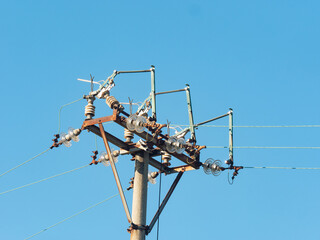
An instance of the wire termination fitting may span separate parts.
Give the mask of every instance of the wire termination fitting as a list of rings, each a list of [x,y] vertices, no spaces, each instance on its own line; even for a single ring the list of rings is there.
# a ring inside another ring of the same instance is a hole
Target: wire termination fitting
[[[58,140],[60,136],[59,134],[55,134],[54,137],[56,138],[52,139],[53,143],[51,147],[49,148],[52,149],[55,147],[58,147],[59,146],[58,141]]]
[[[97,165],[98,163],[98,161],[96,161],[98,153],[97,149],[96,151],[91,151],[95,154],[91,156],[92,160],[92,162],[88,165],[94,165],[92,164]]]

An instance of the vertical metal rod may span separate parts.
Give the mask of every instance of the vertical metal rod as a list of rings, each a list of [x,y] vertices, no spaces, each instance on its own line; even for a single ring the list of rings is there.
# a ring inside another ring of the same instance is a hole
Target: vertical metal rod
[[[146,220],[147,202],[148,174],[149,154],[148,152],[145,152],[135,155],[135,170],[133,190],[132,211],[132,222],[134,227],[131,231],[131,240],[145,240],[146,232],[145,225],[146,227]]]
[[[182,176],[184,172],[182,171],[180,171],[174,181],[167,194],[163,200],[160,206],[151,222],[149,226],[148,234],[149,233],[150,233],[152,229],[160,215],[168,201],[174,190]]]
[[[188,84],[186,84],[187,87],[185,88],[187,99],[188,108],[189,118],[190,131],[191,135],[191,139],[195,141],[196,143],[196,139],[194,127],[194,122],[193,117],[192,106],[191,99],[190,88]]]
[[[233,111],[230,107],[229,116],[229,158],[231,161],[233,166]]]
[[[119,192],[124,208],[129,224],[130,223],[132,222],[129,209],[127,204],[126,200],[121,183],[119,178],[115,164],[113,158],[109,144],[107,140],[103,125],[101,124],[103,123],[99,123],[99,126],[101,134],[102,137],[106,148],[109,159],[110,164],[112,168],[112,169],[116,182]]]
[[[155,67],[153,66],[151,66],[151,95],[152,113],[152,117],[153,117],[155,121],[156,119],[156,96],[155,91],[156,93],[155,87],[156,89],[155,82]]]

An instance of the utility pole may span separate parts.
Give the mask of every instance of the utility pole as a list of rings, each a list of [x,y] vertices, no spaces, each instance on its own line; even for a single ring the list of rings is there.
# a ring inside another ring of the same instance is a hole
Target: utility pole
[[[103,139],[107,154],[101,153],[98,161],[95,160],[98,153],[96,150],[91,164],[97,164],[102,161],[107,167],[110,163],[113,172],[127,219],[130,225],[128,229],[131,235],[130,240],[145,240],[145,236],[151,232],[182,176],[185,172],[198,169],[202,167],[206,174],[212,174],[216,176],[225,170],[234,170],[232,181],[242,167],[240,166],[234,166],[233,155],[233,113],[232,109],[227,113],[217,117],[195,124],[194,123],[191,99],[190,89],[189,85],[182,89],[173,90],[162,92],[156,92],[155,87],[155,67],[152,65],[150,69],[129,71],[114,71],[96,91],[92,89],[88,96],[84,96],[88,103],[85,109],[85,114],[86,118],[83,123],[81,129],[77,129],[69,132],[58,141],[57,137],[53,139],[54,143],[52,147],[57,147],[62,144],[69,146],[71,139],[75,139],[83,130],[87,130],[97,135]],[[228,166],[222,168],[220,160],[208,159],[203,163],[200,160],[200,151],[206,148],[206,146],[197,145],[195,130],[198,126],[223,118],[229,116],[229,159],[225,162]],[[130,108],[130,114],[126,112],[122,104],[114,96],[110,95],[110,90],[115,86],[114,79],[118,74],[128,74],[131,73],[151,73],[151,92],[135,113],[132,113],[132,101],[129,100]],[[161,95],[174,93],[186,91],[189,117],[189,126],[179,132],[176,130],[175,135],[170,135],[170,124],[161,124],[157,122],[156,107],[156,96]],[[176,177],[151,221],[149,225],[146,224],[148,177],[148,172],[149,164],[157,170],[150,175],[150,179],[154,179],[160,174],[177,174]],[[124,193],[116,167],[114,158],[120,155],[132,155],[135,162],[135,169],[133,181],[128,189],[133,188],[132,209],[132,216],[130,213]],[[113,112],[112,115],[97,118],[93,118],[95,115],[95,107],[93,104],[96,98],[103,99]],[[124,141],[111,134],[105,130],[103,124],[107,122],[112,122],[119,125],[124,128]],[[185,165],[172,166],[170,160],[173,157],[180,161]],[[119,148],[119,150],[112,152],[110,147],[109,142]],[[137,142],[133,142],[134,134],[141,139]],[[186,142],[185,138],[189,131],[191,136]],[[166,126],[168,130],[167,135],[162,132]],[[152,113],[151,117],[148,117],[148,112],[151,108]],[[154,158],[161,157],[161,161]]]
[[[133,224],[132,227],[130,240],[145,240],[146,230],[146,221],[147,199],[148,170],[149,160],[149,153],[145,151],[139,153],[135,155],[135,168],[134,181],[133,190],[132,213],[132,222]]]

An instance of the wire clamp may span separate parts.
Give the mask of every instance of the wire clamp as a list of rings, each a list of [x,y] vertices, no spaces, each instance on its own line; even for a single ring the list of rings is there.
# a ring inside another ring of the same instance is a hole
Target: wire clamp
[[[92,164],[96,165],[100,162],[96,161],[98,153],[97,149],[96,151],[91,151],[95,154],[91,156],[92,160],[90,164],[88,165],[94,165]]]
[[[49,148],[52,149],[55,147],[59,147],[58,138],[59,140],[60,136],[59,134],[55,134],[54,137],[56,138],[52,139],[53,143],[51,147]]]
[[[149,232],[148,229],[149,231],[149,226],[147,225],[138,225],[133,223],[132,222],[130,226],[127,230],[130,234],[132,231],[133,230],[145,230],[146,234],[150,233]]]
[[[129,179],[132,180],[128,183],[131,185],[127,188],[128,191],[133,188],[134,184],[134,177]]]

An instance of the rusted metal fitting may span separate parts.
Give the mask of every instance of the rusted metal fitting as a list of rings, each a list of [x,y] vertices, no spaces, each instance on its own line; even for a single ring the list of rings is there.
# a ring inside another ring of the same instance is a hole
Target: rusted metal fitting
[[[235,166],[233,167],[234,171],[233,176],[232,175],[232,180],[234,180],[235,176],[239,175],[238,174],[238,171],[241,169],[243,169],[243,166]]]
[[[200,146],[199,145],[195,146],[196,149],[195,154],[199,154],[202,149],[206,148],[206,146]]]
[[[158,136],[162,131],[160,130],[163,128],[167,126],[167,124],[159,124],[153,121],[151,122],[152,121],[148,121],[146,125],[145,125],[148,130],[152,132],[154,137]]]
[[[92,164],[96,165],[100,162],[96,161],[98,153],[98,151],[91,151],[95,154],[91,156],[92,160],[90,164],[88,165],[94,165]]]
[[[122,116],[119,116],[120,123],[121,122],[126,122],[126,118]]]
[[[52,139],[53,143],[51,147],[49,148],[52,149],[55,147],[59,147],[60,143],[59,145],[58,140],[60,136],[59,134],[55,134],[54,137],[56,138]]]
[[[133,188],[134,184],[134,177],[129,179],[132,180],[128,183],[131,185],[127,188],[128,191]]]
[[[127,230],[130,234],[132,231],[133,230],[145,230],[146,234],[150,232],[147,231],[149,230],[149,226],[147,225],[138,225],[133,223],[132,222],[130,226]]]

